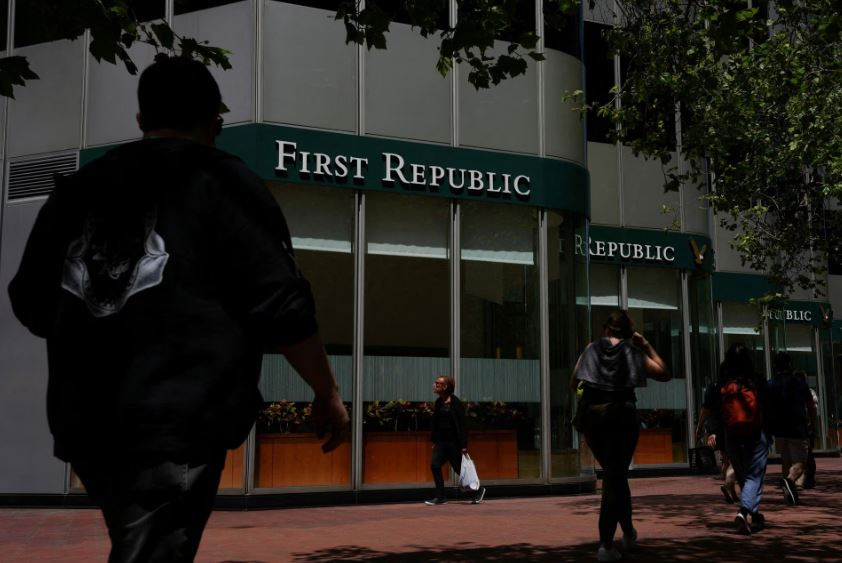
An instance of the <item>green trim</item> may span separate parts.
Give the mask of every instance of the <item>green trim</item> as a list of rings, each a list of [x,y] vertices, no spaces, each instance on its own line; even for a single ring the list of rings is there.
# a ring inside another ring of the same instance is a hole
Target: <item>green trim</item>
[[[247,124],[225,128],[217,141],[218,147],[239,157],[264,180],[420,195],[462,200],[495,202],[570,211],[587,216],[590,212],[589,174],[586,168],[574,163],[556,159],[371,137],[266,124]],[[111,147],[98,147],[81,151],[80,163],[84,165],[105,153]],[[393,182],[387,182],[387,157],[395,169],[402,158],[404,165],[400,170],[405,182],[396,171],[389,174]],[[296,158],[283,158],[284,171],[278,170],[280,148],[288,152],[296,151]],[[305,173],[317,170],[316,152],[323,156],[322,174]],[[453,169],[454,185],[448,183],[448,169]],[[290,144],[279,146],[279,141],[296,144],[294,150]],[[309,162],[304,165],[304,152]]]
[[[704,271],[709,273],[713,268],[713,245],[708,236],[661,230],[631,229],[626,228],[599,226],[591,226],[589,232],[590,239],[588,247],[591,261],[595,263],[605,263],[635,266],[641,265]],[[696,263],[696,250],[702,255],[702,263]],[[579,254],[584,252],[583,244],[576,249]]]
[[[842,342],[842,320],[835,320],[832,322],[831,337],[833,342]]]
[[[747,302],[753,299],[757,299],[772,291],[773,287],[769,279],[764,275],[727,272],[713,272],[712,277],[714,301],[724,301]]]
[[[714,300],[718,302],[737,302],[744,303],[761,297],[773,291],[774,287],[769,279],[764,275],[725,272],[714,272],[712,276]],[[821,302],[789,300],[773,306],[772,311],[772,319],[786,322],[807,323],[819,328],[830,328],[833,317],[833,312],[828,302]]]

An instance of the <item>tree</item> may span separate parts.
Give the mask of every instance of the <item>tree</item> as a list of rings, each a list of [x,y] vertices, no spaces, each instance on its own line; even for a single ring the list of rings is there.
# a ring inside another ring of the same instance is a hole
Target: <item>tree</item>
[[[121,62],[130,74],[136,74],[138,69],[127,51],[136,43],[149,44],[159,51],[198,59],[207,64],[214,64],[224,69],[230,68],[227,51],[189,37],[179,36],[165,21],[140,22],[129,2],[122,0],[63,0],[59,8],[56,3],[45,0],[31,0],[27,6],[39,25],[52,31],[51,35],[56,38],[74,40],[82,36],[86,30],[90,31],[89,51],[97,61],[104,61],[114,64]],[[26,58],[21,56],[0,57],[0,96],[14,97],[14,86],[25,86],[27,80],[37,79],[38,75],[30,67]]]
[[[622,0],[617,16],[621,23],[606,34],[609,42],[629,64],[622,84],[615,90],[617,98],[597,109],[619,126],[614,136],[640,154],[668,163],[671,151],[681,152],[683,165],[667,169],[665,189],[677,189],[680,184],[699,181],[709,174],[711,191],[707,196],[722,225],[735,234],[733,244],[749,267],[768,274],[780,291],[778,298],[791,294],[798,287],[822,294],[829,255],[839,255],[842,237],[839,213],[829,207],[842,196],[842,20],[836,0],[780,0],[773,9],[750,7],[742,0]]]
[[[631,146],[635,154],[659,159],[665,167],[665,190],[675,190],[688,183],[711,185],[710,193],[702,195],[711,204],[723,226],[735,234],[733,244],[745,264],[768,275],[781,292],[766,299],[785,297],[798,287],[821,294],[829,257],[842,255],[842,216],[828,206],[842,197],[842,21],[837,0],[780,0],[771,11],[766,3],[752,8],[748,0],[621,0],[616,3],[618,24],[607,33],[609,43],[625,62],[622,85],[616,86],[612,100],[593,109],[615,123],[614,139]],[[440,34],[438,69],[444,74],[457,62],[469,64],[469,82],[478,88],[486,88],[526,71],[525,55],[540,61],[544,56],[535,50],[539,38],[532,32],[515,38],[504,55],[490,56],[494,42],[512,21],[517,2],[506,0],[459,0],[457,25],[440,30],[435,24],[443,2],[432,0],[403,0],[404,17],[425,36]],[[353,1],[336,15],[345,21],[349,41],[383,49],[391,14],[370,0],[361,12]],[[545,2],[546,24],[558,28],[578,6],[576,0]],[[672,164],[675,151],[680,154],[678,165]]]

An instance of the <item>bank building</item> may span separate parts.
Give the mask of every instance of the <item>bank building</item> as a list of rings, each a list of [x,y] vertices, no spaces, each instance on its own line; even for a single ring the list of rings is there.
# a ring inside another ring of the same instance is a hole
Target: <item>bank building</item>
[[[141,19],[167,18],[177,32],[231,50],[231,70],[213,69],[229,111],[217,146],[241,157],[266,183],[286,215],[299,264],[313,286],[323,338],[353,423],[351,441],[323,456],[308,425],[310,391],[280,355],[265,355],[260,386],[266,404],[248,440],[229,456],[220,486],[219,505],[256,507],[424,498],[431,486],[429,432],[433,379],[451,373],[468,411],[471,452],[490,495],[579,492],[595,489],[595,463],[570,421],[575,400],[567,385],[575,360],[613,308],[627,307],[636,325],[665,359],[674,379],[637,390],[642,429],[632,471],[687,471],[703,388],[714,379],[725,348],[739,340],[752,348],[757,370],[771,377],[770,359],[776,351],[788,351],[820,398],[816,452],[839,455],[837,407],[842,331],[832,312],[842,310],[842,271],[831,271],[825,301],[797,295],[779,309],[762,310],[750,302],[770,289],[767,277],[743,267],[718,219],[699,198],[709,186],[688,186],[664,194],[661,163],[634,156],[628,147],[607,142],[607,122],[574,112],[564,93],[582,88],[590,100],[604,100],[625,64],[609,54],[600,32],[610,23],[610,11],[599,4],[571,18],[564,32],[544,30],[543,1],[523,2],[515,29],[536,29],[546,60],[529,62],[527,73],[478,92],[458,64],[445,78],[436,71],[437,41],[423,38],[396,14],[383,51],[346,44],[343,23],[334,19],[336,2],[325,0],[162,0],[136,3]],[[88,52],[89,38],[59,41],[33,22],[24,2],[0,1],[6,22],[0,40],[8,54],[25,55],[40,77],[2,102],[2,214],[0,218],[0,443],[0,504],[66,505],[84,501],[83,489],[70,468],[53,457],[45,410],[47,370],[45,345],[14,320],[6,291],[39,208],[53,188],[53,174],[71,172],[117,145],[140,137],[135,118],[137,79],[120,66],[96,62]],[[139,43],[130,52],[140,68],[151,62],[155,50]]]

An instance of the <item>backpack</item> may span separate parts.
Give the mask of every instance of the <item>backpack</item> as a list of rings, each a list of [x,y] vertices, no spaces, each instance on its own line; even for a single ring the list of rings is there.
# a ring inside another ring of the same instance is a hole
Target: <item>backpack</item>
[[[751,436],[757,433],[762,427],[762,415],[758,399],[757,388],[741,380],[733,379],[728,381],[720,388],[721,409],[722,421],[727,433],[736,436]]]

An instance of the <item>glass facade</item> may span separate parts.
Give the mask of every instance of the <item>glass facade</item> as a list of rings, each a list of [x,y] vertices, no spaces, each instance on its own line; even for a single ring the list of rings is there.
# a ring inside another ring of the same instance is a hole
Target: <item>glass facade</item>
[[[633,461],[635,465],[682,463],[687,462],[687,375],[684,358],[684,326],[681,308],[681,271],[658,268],[628,268],[628,310],[637,330],[651,343],[665,362],[673,378],[667,382],[650,384],[637,390],[638,410],[641,421],[641,435]]]
[[[470,446],[480,475],[485,474],[487,479],[537,479],[541,477],[541,419],[540,318],[538,256],[538,214],[534,209],[467,202],[461,206],[460,303],[460,367],[458,389],[467,407]]]
[[[430,470],[431,450],[428,431],[433,402],[432,385],[437,376],[450,374],[449,237],[449,205],[448,201],[383,194],[366,194],[365,229],[366,242],[364,284],[363,437],[362,482],[367,485],[432,482]]]
[[[432,485],[430,425],[434,395],[431,385],[438,375],[454,375],[457,394],[465,403],[471,453],[483,482],[545,482],[553,478],[578,478],[581,474],[579,441],[570,426],[573,397],[568,388],[570,369],[589,338],[588,257],[575,250],[576,237],[583,238],[587,222],[580,216],[528,207],[368,192],[269,181],[270,190],[282,208],[289,226],[297,261],[316,295],[318,324],[354,428],[352,440],[327,456],[320,454],[319,441],[308,425],[312,393],[280,354],[265,354],[260,388],[265,401],[251,438],[236,451],[229,452],[220,490],[228,493],[426,487]]]
[[[318,298],[317,319],[323,341],[347,408],[351,412],[354,266],[353,259],[354,197],[351,193],[323,188],[303,187],[291,184],[271,183],[270,190],[284,211],[290,230],[298,264]],[[280,354],[266,354],[264,358],[260,386],[265,403],[255,427],[254,456],[254,488],[259,489],[275,489],[293,487],[346,487],[350,485],[351,465],[351,443],[346,443],[327,455],[323,455],[319,447],[320,441],[308,425],[313,393]],[[242,467],[243,451],[229,452],[223,479],[230,473],[230,488],[243,488]]]

